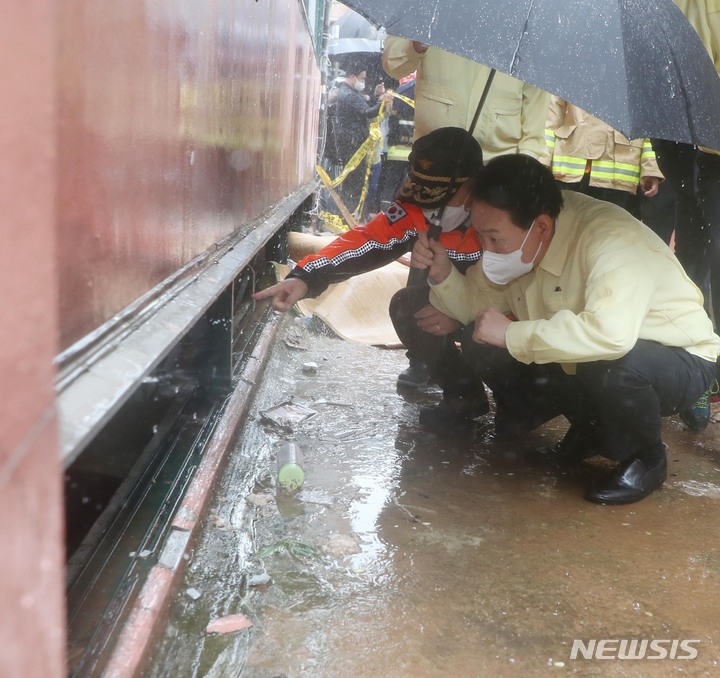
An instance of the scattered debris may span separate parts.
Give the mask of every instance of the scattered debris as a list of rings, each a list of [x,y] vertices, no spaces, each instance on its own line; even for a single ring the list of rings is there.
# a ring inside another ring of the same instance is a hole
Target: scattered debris
[[[202,594],[201,593],[201,592],[194,588],[187,588],[186,593],[192,600],[196,600],[200,598]]]
[[[315,548],[307,544],[291,539],[283,539],[274,544],[263,547],[257,551],[256,556],[259,558],[263,558],[281,553],[287,553],[293,557],[300,560],[306,559],[315,560],[323,560],[322,554]]]
[[[252,622],[248,618],[241,614],[236,614],[219,618],[209,623],[206,630],[209,633],[216,633],[220,634],[229,633],[249,628],[253,626]]]
[[[352,555],[361,551],[359,540],[355,535],[350,536],[337,533],[333,533],[323,538],[321,544],[322,551],[327,555],[334,557],[339,557]]]
[[[223,517],[214,512],[212,512],[209,519],[212,526],[221,529],[230,529],[231,527],[230,523]]]
[[[396,505],[407,517],[410,521],[410,522],[414,523],[423,522],[419,514],[414,514],[407,508],[398,501],[397,498],[393,498],[392,503]]]
[[[133,551],[129,553],[129,557],[136,557],[144,559],[148,557],[152,554],[152,550],[147,549],[143,549],[140,553]]]
[[[720,498],[720,486],[711,483],[692,480],[686,481],[679,481],[673,484],[690,496],[701,497]]]
[[[355,407],[353,404],[349,403],[330,401],[322,398],[313,402],[313,406],[333,406],[351,408]]]
[[[290,326],[287,330],[284,337],[284,343],[288,346],[300,350],[308,350],[308,347],[299,331],[294,326]]]
[[[264,507],[274,502],[275,500],[272,494],[268,493],[260,493],[258,494],[254,493],[246,496],[246,501],[250,504],[254,506],[259,508]]]
[[[295,403],[291,401],[286,401],[268,409],[260,412],[262,418],[283,428],[287,428],[291,429],[296,425],[316,415],[317,411],[301,404]]]
[[[248,578],[248,586],[253,587],[263,586],[269,584],[271,581],[271,577],[266,573],[261,573]]]

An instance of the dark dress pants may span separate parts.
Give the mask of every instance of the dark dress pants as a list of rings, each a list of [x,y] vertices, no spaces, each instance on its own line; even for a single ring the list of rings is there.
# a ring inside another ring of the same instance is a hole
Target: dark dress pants
[[[720,323],[720,157],[714,154],[703,152],[691,145],[677,142],[653,139],[652,142],[659,166],[667,181],[671,184],[676,196],[675,225],[675,252],[679,260],[692,280],[702,291],[706,300],[706,308],[711,312],[716,326]]]
[[[720,156],[697,150],[698,178],[698,193],[701,209],[709,232],[708,255],[710,275],[711,304],[713,319],[717,327],[720,323]]]
[[[705,392],[715,377],[715,363],[694,356],[683,349],[664,346],[656,342],[640,340],[628,354],[617,360],[579,363],[575,375],[567,375],[558,364],[524,364],[514,359],[507,350],[476,343],[472,340],[471,331],[465,331],[462,343],[464,358],[479,380],[484,381],[492,391],[496,404],[496,433],[507,434],[529,431],[561,414],[581,429],[587,429],[597,436],[599,448],[608,459],[624,460],[661,442],[661,418],[688,408]]]
[[[447,398],[471,396],[478,393],[484,393],[484,386],[469,371],[456,342],[459,342],[464,327],[449,335],[438,337],[419,328],[414,314],[429,304],[429,288],[426,282],[400,289],[391,300],[389,313],[397,334],[405,347],[409,359],[424,362],[428,367],[431,377],[443,390],[443,396]]]

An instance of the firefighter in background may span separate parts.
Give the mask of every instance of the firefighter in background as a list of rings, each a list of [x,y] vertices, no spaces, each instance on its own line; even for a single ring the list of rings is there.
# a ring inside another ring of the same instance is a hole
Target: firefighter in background
[[[551,168],[559,187],[563,190],[574,190],[621,206],[637,218],[641,218],[640,193],[648,198],[658,194],[658,187],[663,178],[649,140],[645,139],[628,140],[624,135],[596,117],[554,95],[550,101],[545,132],[549,155],[546,161]]]
[[[623,135],[595,117],[557,97],[552,97],[546,132],[553,174],[560,188],[574,190],[620,205],[639,219],[641,215],[639,190],[646,197],[656,196],[662,176],[650,139],[630,141]],[[691,431],[700,432],[706,428],[710,419],[710,391],[717,388],[717,381],[693,406],[680,412],[681,418]],[[686,269],[690,278],[693,279],[693,263]],[[678,173],[678,166],[668,168],[674,175]],[[674,142],[666,142],[673,148],[679,146]],[[685,263],[678,252],[678,258],[685,268]],[[692,280],[701,288],[700,281]]]

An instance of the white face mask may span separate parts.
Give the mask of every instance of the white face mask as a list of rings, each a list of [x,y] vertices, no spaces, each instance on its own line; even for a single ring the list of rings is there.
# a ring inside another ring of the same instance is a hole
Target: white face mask
[[[542,247],[542,240],[531,262],[522,262],[522,249],[526,242],[534,225],[534,220],[518,250],[509,253],[503,254],[484,251],[482,258],[482,267],[485,274],[490,281],[499,285],[504,285],[513,280],[518,278],[532,270],[536,258]]]
[[[469,219],[469,210],[463,205],[452,206],[446,205],[441,218],[440,227],[443,232],[448,232],[453,230],[464,224]],[[439,208],[434,209],[422,209],[427,220],[434,224],[436,220]]]
[[[365,82],[356,79],[353,85],[354,89],[358,92],[363,92],[365,88]]]

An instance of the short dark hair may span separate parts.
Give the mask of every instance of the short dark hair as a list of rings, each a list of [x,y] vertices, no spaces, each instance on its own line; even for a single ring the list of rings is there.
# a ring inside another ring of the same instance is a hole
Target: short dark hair
[[[367,60],[355,56],[351,56],[342,61],[342,67],[347,76],[354,75],[358,75],[364,71],[368,70]]]
[[[523,154],[509,154],[495,157],[476,173],[471,190],[474,199],[485,202],[494,207],[508,212],[513,223],[522,229],[529,229],[536,217],[544,213],[556,219],[563,206],[563,198],[551,171],[534,158]]]

